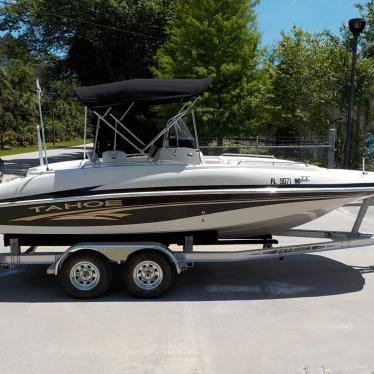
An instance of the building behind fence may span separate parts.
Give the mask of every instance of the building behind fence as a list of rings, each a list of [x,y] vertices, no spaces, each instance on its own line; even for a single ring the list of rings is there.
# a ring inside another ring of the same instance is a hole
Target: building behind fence
[[[200,140],[200,148],[204,155],[218,156],[225,153],[238,154],[244,154],[267,155],[273,156],[277,158],[309,163],[334,169],[335,157],[336,129],[330,129],[326,139],[300,139],[294,140],[261,138],[261,137],[241,139],[242,138],[226,138],[218,140],[214,140],[204,139]]]

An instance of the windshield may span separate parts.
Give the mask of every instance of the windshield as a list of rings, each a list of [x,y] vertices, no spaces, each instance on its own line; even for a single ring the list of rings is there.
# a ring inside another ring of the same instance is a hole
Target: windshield
[[[164,143],[165,146],[174,147],[185,147],[192,148],[196,149],[197,148],[195,140],[187,126],[183,120],[184,119],[179,119],[169,131],[165,134]]]

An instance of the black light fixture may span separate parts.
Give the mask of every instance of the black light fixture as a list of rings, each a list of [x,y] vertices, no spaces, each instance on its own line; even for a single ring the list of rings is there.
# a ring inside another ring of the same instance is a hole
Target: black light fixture
[[[366,20],[362,18],[355,18],[349,20],[349,28],[353,35],[352,62],[351,79],[350,90],[349,94],[347,116],[347,121],[345,135],[344,150],[343,167],[347,169],[349,166],[349,156],[350,142],[352,122],[352,117],[354,101],[355,89],[356,73],[357,55],[357,51],[358,39],[360,35],[364,30],[366,25]]]
[[[355,18],[349,20],[349,28],[351,32],[355,35],[356,33],[359,34],[365,29],[366,24],[366,20],[363,18]]]

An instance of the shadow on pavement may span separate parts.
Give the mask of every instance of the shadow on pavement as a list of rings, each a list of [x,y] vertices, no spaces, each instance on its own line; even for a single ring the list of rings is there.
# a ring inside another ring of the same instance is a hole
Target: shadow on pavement
[[[363,289],[365,282],[362,273],[374,272],[374,266],[364,267],[352,267],[325,257],[314,255],[302,255],[287,258],[283,261],[268,259],[238,263],[220,264],[200,264],[177,277],[174,287],[165,295],[159,299],[149,300],[141,300],[131,297],[122,289],[119,275],[115,274],[113,285],[106,296],[98,299],[85,301],[77,300],[75,302],[110,302],[114,301],[131,302],[149,302],[239,300],[285,299],[290,298],[326,296],[357,292]],[[53,302],[70,302],[75,301],[65,294],[56,277],[46,275],[45,266],[33,266],[17,269],[11,272],[0,273],[0,302],[26,302],[30,303]]]

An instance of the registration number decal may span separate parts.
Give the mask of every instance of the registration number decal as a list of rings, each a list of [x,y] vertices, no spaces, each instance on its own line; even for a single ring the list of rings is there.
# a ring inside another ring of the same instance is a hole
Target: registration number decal
[[[309,183],[310,181],[310,177],[308,176],[301,176],[299,177],[293,178],[287,177],[275,178],[271,178],[270,183],[272,185],[287,185],[296,184]]]

